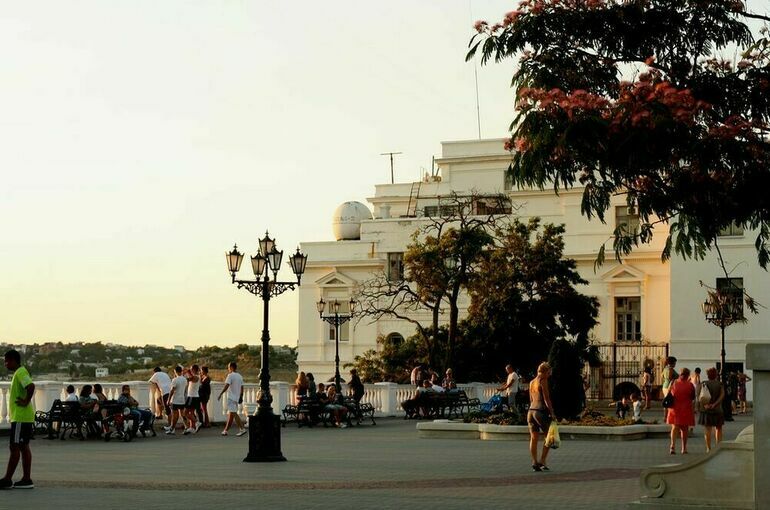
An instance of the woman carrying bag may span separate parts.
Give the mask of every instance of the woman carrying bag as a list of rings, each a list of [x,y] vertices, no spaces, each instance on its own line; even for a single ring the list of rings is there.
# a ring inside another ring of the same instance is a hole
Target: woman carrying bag
[[[720,381],[717,380],[717,369],[712,367],[706,371],[708,380],[702,383],[699,392],[699,406],[700,410],[698,423],[705,427],[704,437],[706,446],[706,452],[710,452],[712,445],[712,432],[714,432],[716,445],[720,443],[722,439],[722,427],[724,423],[724,414],[722,403],[725,397],[724,389]]]
[[[537,472],[550,470],[545,464],[549,449],[545,441],[542,448],[542,452],[539,462],[537,457],[538,443],[541,433],[544,437],[548,432],[554,414],[549,391],[548,381],[551,371],[551,367],[546,361],[538,365],[537,375],[529,386],[530,405],[527,418],[530,434],[530,451],[532,459],[532,469]]]

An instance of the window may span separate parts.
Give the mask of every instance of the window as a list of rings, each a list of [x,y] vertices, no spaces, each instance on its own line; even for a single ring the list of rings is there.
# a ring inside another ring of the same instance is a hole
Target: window
[[[627,234],[632,234],[637,232],[639,227],[639,216],[635,209],[635,208],[627,206],[616,206],[615,211],[616,227],[620,227],[625,224],[624,233]]]
[[[619,297],[615,299],[615,310],[616,332],[615,338],[616,342],[641,341],[641,297]]]
[[[404,341],[404,337],[399,333],[390,333],[386,338],[387,341],[391,343],[391,345],[396,346],[401,345]]]
[[[340,337],[339,342],[349,342],[350,326],[349,321],[339,326]],[[335,325],[327,323],[328,329],[328,339],[331,341],[335,341],[336,337]]]
[[[511,208],[510,201],[503,197],[491,197],[487,198],[480,198],[475,200],[473,205],[474,215],[480,215],[507,214],[511,214],[512,209]]]
[[[424,216],[429,217],[434,217],[438,216],[439,208],[436,204],[432,206],[425,206],[424,209]]]
[[[735,312],[737,317],[743,318],[744,314],[743,305],[743,278],[716,278],[716,289],[720,294],[728,296],[732,299]]]
[[[504,173],[504,190],[511,190],[514,188],[513,173],[507,170]]]
[[[726,227],[722,228],[718,234],[720,237],[737,236],[742,236],[744,232],[743,227],[733,222]]]
[[[404,279],[403,260],[403,252],[397,252],[395,253],[388,253],[387,277],[389,281],[401,281]]]

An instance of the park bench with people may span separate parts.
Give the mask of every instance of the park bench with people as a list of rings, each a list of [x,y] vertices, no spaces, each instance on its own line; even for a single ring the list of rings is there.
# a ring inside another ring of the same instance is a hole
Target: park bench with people
[[[79,402],[65,402],[55,399],[49,411],[37,411],[35,415],[35,432],[46,435],[46,439],[56,439],[65,440],[69,431],[69,438],[76,437],[83,441],[88,437],[101,437],[108,442],[113,436],[128,442],[134,436],[129,430],[129,423],[132,419],[125,405],[113,400],[99,402],[99,410],[95,412],[90,409],[84,409]],[[155,437],[154,427],[152,423],[141,423],[138,431],[144,436],[148,433]]]
[[[307,398],[301,398],[297,405],[286,405],[282,411],[282,426],[285,427],[287,423],[297,423],[298,427],[307,426],[312,427],[320,423],[326,428],[332,420],[330,411],[326,410],[324,405],[313,399]],[[375,415],[375,409],[373,405],[369,403],[356,402],[352,397],[347,397],[341,402],[348,410],[346,417],[346,422],[348,426],[352,426],[355,419],[355,425],[361,425],[363,421],[367,419],[371,420],[372,424],[376,426]]]

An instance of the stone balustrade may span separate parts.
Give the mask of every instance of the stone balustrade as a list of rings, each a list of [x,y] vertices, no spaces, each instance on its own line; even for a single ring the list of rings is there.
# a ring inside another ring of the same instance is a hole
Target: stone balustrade
[[[389,382],[365,384],[365,393],[362,401],[373,405],[376,417],[404,416],[400,403],[414,395],[415,388],[410,385],[401,385]],[[127,381],[125,382],[100,382],[106,396],[110,399],[117,399],[124,384],[131,386],[131,393],[141,406],[151,408],[156,414],[160,414],[156,401],[159,396],[147,381]],[[35,397],[36,410],[48,410],[55,399],[64,399],[66,395],[65,389],[68,384],[74,384],[77,393],[83,385],[94,383],[84,382],[35,381],[36,388]],[[282,381],[270,382],[274,410],[277,415],[288,404],[296,404],[296,386]],[[216,400],[225,383],[211,381],[212,397],[208,405],[209,418],[214,422],[223,422],[226,417],[225,402]],[[459,384],[458,388],[466,391],[469,398],[477,398],[483,403],[496,393],[496,384],[475,383]],[[258,383],[245,383],[244,388],[244,396],[240,414],[246,416],[250,410],[256,409],[259,387]],[[0,382],[0,428],[9,428],[9,409],[8,394],[11,382]]]

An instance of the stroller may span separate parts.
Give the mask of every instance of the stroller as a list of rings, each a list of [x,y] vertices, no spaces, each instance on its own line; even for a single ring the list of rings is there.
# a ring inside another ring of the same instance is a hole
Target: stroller
[[[488,401],[480,406],[480,410],[487,413],[502,412],[504,406],[507,406],[507,398],[501,395],[497,394],[491,397]]]

